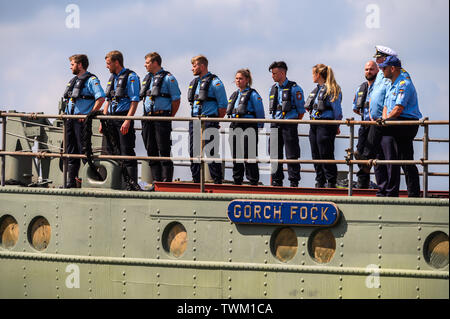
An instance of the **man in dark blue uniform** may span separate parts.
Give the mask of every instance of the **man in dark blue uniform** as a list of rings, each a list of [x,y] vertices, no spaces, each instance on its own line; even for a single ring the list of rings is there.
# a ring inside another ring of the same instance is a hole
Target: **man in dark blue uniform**
[[[269,71],[271,71],[273,80],[275,83],[272,87],[269,94],[269,112],[273,119],[302,119],[305,114],[303,89],[297,83],[288,80],[286,75],[287,71],[287,66],[285,62],[281,61],[275,61],[269,67]],[[285,149],[287,159],[292,159],[297,160],[300,156],[300,150],[298,134],[298,124],[271,124],[270,158],[283,159],[283,145]],[[298,187],[300,179],[300,164],[296,163],[294,164],[288,164],[288,177],[291,187]],[[283,164],[277,164],[272,170],[272,186],[282,186],[284,177],[283,168]]]
[[[396,56],[390,56],[379,66],[383,71],[384,77],[392,81],[387,91],[383,111],[383,119],[388,120],[419,120],[422,116],[419,108],[416,90],[411,80],[402,73],[401,62]],[[413,141],[418,131],[419,125],[408,125],[406,126],[390,126],[387,134],[392,135],[395,141],[397,153],[397,159],[394,155],[386,156],[386,160],[413,160],[414,156]],[[420,186],[418,170],[416,165],[401,165],[405,174],[408,193],[408,197],[420,197]],[[393,176],[399,185],[400,179],[400,169],[397,165],[396,173],[399,176]]]
[[[64,97],[68,102],[65,113],[73,115],[87,114],[91,111],[96,111],[100,109],[105,99],[105,94],[101,86],[98,78],[93,74],[87,71],[89,64],[88,57],[83,54],[77,54],[69,57],[72,73],[76,76],[68,83],[64,93]],[[82,133],[84,120],[80,119],[68,119],[66,123],[66,129],[67,151],[70,154],[82,154]],[[76,187],[76,181],[80,166],[80,160],[75,158],[68,159],[68,179],[65,188],[71,188]]]
[[[142,83],[140,96],[144,99],[144,116],[175,116],[180,104],[181,93],[175,78],[172,74],[161,67],[162,59],[158,53],[153,52],[145,55],[145,66],[148,72]],[[172,123],[169,121],[142,121],[142,135],[148,156],[153,156],[170,157],[172,143],[171,139]],[[150,161],[149,164],[151,168],[153,180],[155,181],[172,182],[174,166],[171,160],[165,161]]]
[[[370,96],[373,90],[375,80],[379,70],[377,64],[373,61],[368,61],[365,65],[364,69],[366,81],[359,86],[356,92],[353,102],[353,111],[360,116],[362,121],[370,121],[369,104],[370,100]],[[370,173],[363,165],[359,165],[360,170],[357,173],[358,180],[357,185],[358,188],[365,189],[369,188],[370,180]],[[371,126],[361,125],[358,132],[358,137],[357,150],[362,153],[367,142],[367,137]]]
[[[215,75],[208,71],[208,61],[206,57],[200,55],[191,59],[193,75],[197,77],[189,84],[188,99],[192,107],[191,114],[192,117],[225,117],[227,106],[227,98],[225,89],[221,80]],[[223,175],[221,162],[216,161],[208,164],[211,176],[215,184],[222,184]],[[194,157],[194,150],[200,141],[200,134],[195,134],[192,120],[189,124],[190,157]],[[191,171],[194,183],[200,183],[200,163],[191,162]],[[205,122],[205,129],[213,128],[219,130],[219,122]],[[214,142],[214,136],[212,135],[204,140],[205,147]],[[218,150],[212,147],[209,156],[216,157]],[[195,154],[197,157],[199,154]]]
[[[105,115],[130,116],[134,116],[140,99],[139,95],[140,89],[140,80],[136,73],[124,67],[122,53],[118,51],[111,51],[105,56],[106,66],[111,73],[105,93],[107,98],[107,102],[103,110]],[[113,120],[112,122],[120,151],[120,155],[135,156],[135,139],[134,120]],[[137,160],[124,160],[124,165],[130,178],[136,183],[138,182],[137,167]],[[108,153],[114,154],[111,146],[108,142]],[[103,129],[100,125],[100,131]]]

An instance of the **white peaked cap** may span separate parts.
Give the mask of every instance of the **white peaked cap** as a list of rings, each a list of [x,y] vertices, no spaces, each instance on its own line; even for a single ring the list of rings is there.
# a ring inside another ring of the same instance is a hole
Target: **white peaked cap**
[[[378,54],[378,52],[391,56],[397,56],[397,53],[395,51],[388,47],[379,45],[376,45],[375,47],[377,51]]]

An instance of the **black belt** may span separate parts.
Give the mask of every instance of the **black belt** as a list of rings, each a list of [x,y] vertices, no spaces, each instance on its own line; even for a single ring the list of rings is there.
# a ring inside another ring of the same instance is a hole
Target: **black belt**
[[[148,112],[144,112],[144,116],[171,116],[171,111],[165,110],[157,110],[159,111]]]

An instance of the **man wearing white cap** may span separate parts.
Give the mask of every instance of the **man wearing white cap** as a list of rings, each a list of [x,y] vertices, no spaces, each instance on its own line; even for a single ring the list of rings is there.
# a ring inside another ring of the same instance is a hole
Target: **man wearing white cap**
[[[388,136],[383,137],[382,128],[384,127],[372,125],[369,130],[365,147],[354,153],[356,159],[385,159],[385,153],[392,153],[394,149],[394,141],[392,137]],[[388,89],[391,85],[391,81],[385,78],[382,70],[380,69],[373,85],[372,91],[369,96],[369,114],[372,121],[382,118],[385,99]],[[390,167],[381,165],[377,171],[376,178],[379,190],[376,196],[395,196],[398,191],[391,187],[388,176]],[[387,57],[392,56],[397,57],[397,53],[392,49],[385,46],[377,45],[374,57],[378,66],[385,61]],[[411,81],[409,74],[402,68],[401,73],[405,79]],[[370,172],[370,167],[366,165],[363,168],[367,174]],[[384,153],[381,147],[382,143],[384,147]]]

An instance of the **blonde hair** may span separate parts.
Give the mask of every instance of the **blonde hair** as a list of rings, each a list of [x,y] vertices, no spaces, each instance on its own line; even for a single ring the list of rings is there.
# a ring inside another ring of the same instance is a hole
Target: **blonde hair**
[[[331,98],[331,102],[333,102],[338,98],[341,93],[341,89],[339,85],[337,83],[335,79],[334,74],[331,68],[332,67],[327,66],[323,64],[318,64],[313,67],[313,72],[317,74],[317,73],[325,80],[325,84],[327,89],[326,94]]]
[[[200,64],[202,64],[206,66],[207,68],[208,66],[208,61],[206,57],[202,55],[200,55],[193,57],[191,60],[191,64],[195,64],[193,63],[198,62]]]
[[[252,83],[252,78],[251,73],[249,69],[238,69],[240,70],[236,71],[236,76],[238,73],[242,75],[247,79],[248,79],[248,87],[251,87]]]

